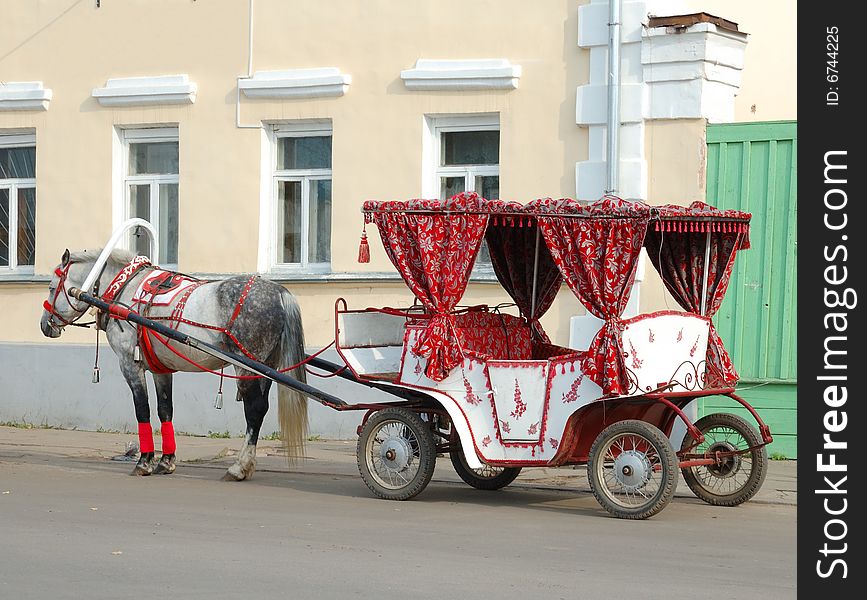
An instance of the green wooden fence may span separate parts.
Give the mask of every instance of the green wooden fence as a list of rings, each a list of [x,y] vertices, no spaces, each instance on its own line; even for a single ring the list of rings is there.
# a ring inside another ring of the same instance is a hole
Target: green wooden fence
[[[752,248],[739,254],[726,297],[713,321],[740,374],[738,393],[755,406],[772,431],[775,441],[769,448],[769,454],[796,458],[797,291],[796,286],[797,239],[796,234],[797,206],[797,146],[796,121],[713,124],[707,126],[707,202],[721,208],[742,210],[752,213],[750,237]],[[729,399],[714,397],[701,402],[698,415],[721,410],[749,416]]]

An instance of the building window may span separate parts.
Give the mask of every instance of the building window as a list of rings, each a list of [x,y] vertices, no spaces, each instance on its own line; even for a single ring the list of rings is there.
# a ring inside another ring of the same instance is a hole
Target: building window
[[[279,269],[326,270],[330,268],[331,256],[332,186],[332,133],[330,125],[319,124],[301,125],[282,125],[274,127],[274,163],[273,188],[275,211],[273,266]]]
[[[155,128],[151,129],[125,129],[122,136],[126,162],[123,181],[125,218],[139,217],[148,221],[154,225],[158,233],[159,242],[158,255],[150,257],[155,263],[168,268],[177,268],[178,256],[179,145],[177,128]],[[147,235],[133,229],[130,234],[130,249],[142,255],[150,255],[150,242]]]
[[[33,273],[35,255],[36,179],[36,166],[35,135],[0,135],[0,272]]]
[[[499,147],[500,139],[499,120],[497,115],[467,115],[469,116],[428,117],[428,128],[431,133],[433,154],[436,165],[434,172],[436,195],[442,200],[462,192],[474,192],[487,199],[499,199]],[[476,261],[477,271],[489,271],[491,262],[487,244],[483,243]]]

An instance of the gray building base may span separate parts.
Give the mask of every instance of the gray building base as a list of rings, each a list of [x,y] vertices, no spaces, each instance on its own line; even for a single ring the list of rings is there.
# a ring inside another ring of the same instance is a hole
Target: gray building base
[[[137,431],[131,394],[120,372],[117,359],[103,338],[100,347],[100,383],[93,385],[94,345],[36,344],[0,343],[0,421],[94,431]],[[221,434],[242,435],[245,429],[243,403],[235,401],[236,390],[234,380],[223,379],[223,409],[215,409],[214,403],[220,382],[218,376],[205,373],[177,373],[173,385],[174,411],[173,423],[177,432],[195,435]],[[328,439],[355,439],[357,427],[363,416],[363,411],[338,412],[311,401],[309,405],[309,435]],[[308,381],[311,385],[343,399],[349,403],[373,402],[395,398],[336,377],[325,379],[309,376]],[[276,383],[271,390],[271,407],[260,432],[263,437],[277,431]],[[152,423],[158,425],[153,384],[148,375]],[[338,364],[342,363],[332,347],[321,356]],[[233,368],[225,371],[234,374]]]

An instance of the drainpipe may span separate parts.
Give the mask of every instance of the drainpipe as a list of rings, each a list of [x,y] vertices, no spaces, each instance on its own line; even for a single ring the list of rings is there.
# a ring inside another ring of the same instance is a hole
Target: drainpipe
[[[251,79],[253,76],[253,35],[254,13],[254,0],[249,0],[248,11],[248,42],[247,65],[247,75],[237,77],[236,82],[236,128],[249,129],[261,129],[261,124],[241,124],[241,100],[240,81],[246,79]]]
[[[620,72],[621,52],[621,0],[609,0],[609,23],[607,97],[608,101],[607,120],[607,179],[606,194],[617,194],[619,186],[619,141],[620,119],[620,92],[621,76]]]

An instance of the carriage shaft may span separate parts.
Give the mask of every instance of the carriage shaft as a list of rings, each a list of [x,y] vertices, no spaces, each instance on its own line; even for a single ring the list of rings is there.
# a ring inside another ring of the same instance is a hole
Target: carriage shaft
[[[299,381],[288,375],[243,355],[230,352],[166,326],[156,321],[147,318],[130,309],[114,303],[108,303],[77,288],[73,288],[69,290],[71,296],[82,302],[108,312],[113,317],[128,321],[156,332],[166,337],[269,379],[277,383],[294,389],[307,395],[323,405],[336,409],[348,405],[343,400]]]

